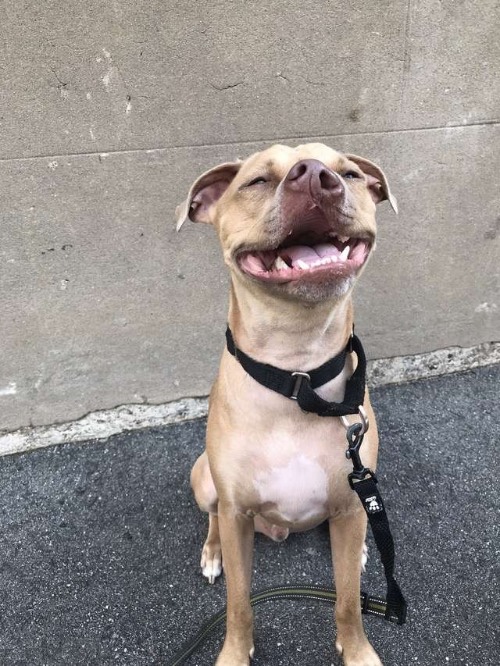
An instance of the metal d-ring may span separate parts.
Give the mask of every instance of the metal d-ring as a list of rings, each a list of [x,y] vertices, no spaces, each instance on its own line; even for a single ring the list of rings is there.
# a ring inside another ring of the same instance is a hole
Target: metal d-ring
[[[296,377],[296,379],[292,393],[293,394],[289,397],[294,400],[298,400],[298,395],[303,381],[305,380],[310,381],[310,375],[305,372],[297,371],[292,373],[292,377]]]
[[[358,411],[361,421],[362,428],[358,435],[362,436],[369,430],[369,420],[365,410],[363,406],[359,406]],[[347,430],[351,424],[349,422],[346,416],[341,416],[341,421],[343,425]]]

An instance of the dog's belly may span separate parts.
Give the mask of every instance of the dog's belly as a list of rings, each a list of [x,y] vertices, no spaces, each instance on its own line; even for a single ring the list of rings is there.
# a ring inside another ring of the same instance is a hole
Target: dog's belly
[[[328,490],[329,486],[327,473],[319,462],[303,454],[299,454],[277,464],[261,470],[254,474],[253,483],[258,502],[257,512],[267,521],[273,524],[285,526],[293,530],[303,530],[311,528],[324,521],[329,516]]]

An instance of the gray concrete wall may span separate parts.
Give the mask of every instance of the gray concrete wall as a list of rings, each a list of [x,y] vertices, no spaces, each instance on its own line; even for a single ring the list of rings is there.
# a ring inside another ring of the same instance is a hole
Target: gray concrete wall
[[[173,212],[196,175],[205,168],[278,141],[293,144],[312,138],[368,157],[383,164],[401,206],[399,219],[381,206],[379,248],[357,291],[357,326],[371,358],[414,354],[455,345],[472,346],[500,338],[498,177],[500,151],[498,113],[499,26],[496,1],[379,0],[375,3],[316,0],[199,2],[152,0],[83,0],[79,2],[4,0],[0,8],[2,27],[0,133],[0,430],[76,419],[91,411],[134,402],[162,402],[185,396],[206,395],[222,347],[226,305],[226,278],[211,229],[191,224],[178,236],[173,231]]]

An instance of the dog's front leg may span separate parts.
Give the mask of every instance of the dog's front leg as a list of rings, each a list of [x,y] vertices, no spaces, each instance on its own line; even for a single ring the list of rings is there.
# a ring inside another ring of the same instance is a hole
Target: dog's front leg
[[[337,633],[336,648],[343,658],[345,666],[382,666],[381,661],[367,639],[362,624],[360,600],[360,579],[362,566],[363,546],[365,541],[367,520],[364,511],[360,510],[354,513],[341,514],[330,520],[330,533],[337,597],[335,613],[336,617]]]
[[[254,525],[253,518],[236,512],[233,505],[219,502],[218,512],[220,533],[227,590],[227,622],[226,635],[223,648],[216,662],[216,666],[248,666],[250,658],[253,654],[253,614],[250,602],[250,591],[253,553]]]

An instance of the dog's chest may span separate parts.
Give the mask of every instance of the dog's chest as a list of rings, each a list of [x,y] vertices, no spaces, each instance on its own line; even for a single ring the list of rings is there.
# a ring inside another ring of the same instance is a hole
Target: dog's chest
[[[300,453],[287,457],[279,456],[267,460],[266,465],[254,470],[253,481],[253,486],[256,493],[259,506],[259,513],[272,522],[282,522],[288,525],[297,527],[324,519],[328,512],[329,501],[329,479],[326,469],[319,461],[304,454]]]
[[[347,477],[352,468],[345,455],[346,445],[345,430],[339,419],[322,418],[301,412],[296,403],[270,391],[247,377],[238,366],[232,366],[238,377],[231,382],[224,382],[224,387],[237,385],[240,390],[226,394],[227,404],[231,405],[230,414],[231,430],[222,423],[218,432],[212,431],[213,450],[219,452],[220,469],[219,477],[232,487],[231,493],[240,511],[249,514],[259,514],[269,522],[295,530],[309,529],[338,512],[351,509],[350,494]],[[343,396],[342,376],[321,390],[323,399],[341,401]]]

